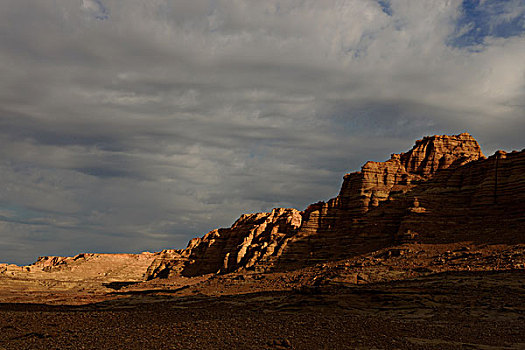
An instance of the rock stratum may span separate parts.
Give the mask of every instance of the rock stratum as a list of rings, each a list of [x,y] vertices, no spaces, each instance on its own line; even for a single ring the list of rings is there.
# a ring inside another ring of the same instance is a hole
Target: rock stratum
[[[328,201],[313,204],[303,211],[287,208],[277,208],[268,213],[243,214],[231,227],[213,230],[202,237],[191,240],[186,249],[162,251],[145,273],[148,279],[178,275],[189,277],[214,273],[283,271],[372,252],[387,247],[405,243],[440,244],[463,242],[490,244],[525,244],[525,217],[523,207],[525,200],[525,151],[508,153],[500,151],[488,158],[484,156],[477,141],[467,133],[457,135],[430,136],[417,141],[412,149],[405,153],[394,154],[385,162],[367,162],[359,171],[345,175],[339,195]]]

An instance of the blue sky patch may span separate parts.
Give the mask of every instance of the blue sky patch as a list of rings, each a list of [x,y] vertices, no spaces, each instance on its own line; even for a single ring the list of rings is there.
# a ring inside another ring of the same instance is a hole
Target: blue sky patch
[[[109,17],[109,12],[108,10],[100,0],[81,0],[81,7],[90,12],[93,17],[99,20],[107,20]]]
[[[484,45],[487,37],[506,38],[522,35],[525,31],[525,0],[493,0],[489,1],[473,0],[463,0],[461,7],[461,14],[456,24],[456,28],[450,40],[449,44],[457,47],[469,47],[473,46]]]
[[[390,16],[392,16],[393,13],[391,8],[390,1],[388,0],[378,0],[378,2],[381,7],[382,11],[386,14]]]

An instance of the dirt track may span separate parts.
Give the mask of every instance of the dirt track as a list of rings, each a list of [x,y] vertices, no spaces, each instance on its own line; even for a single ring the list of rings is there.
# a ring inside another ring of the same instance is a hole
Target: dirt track
[[[312,287],[292,292],[264,292],[219,297],[199,296],[174,297],[160,292],[146,292],[115,300],[80,306],[56,306],[29,304],[0,304],[0,349],[202,349],[206,348],[221,349],[275,349],[279,348],[310,349],[525,349],[525,273],[521,271],[495,273],[450,273],[434,275],[414,280],[350,287]]]

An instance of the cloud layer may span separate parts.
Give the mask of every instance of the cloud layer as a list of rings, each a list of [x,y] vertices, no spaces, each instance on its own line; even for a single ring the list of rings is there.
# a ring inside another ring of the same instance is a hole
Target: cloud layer
[[[229,226],[241,213],[266,210],[279,205],[302,209],[309,203],[336,195],[343,173],[355,170],[368,159],[385,160],[391,152],[404,151],[421,135],[470,132],[480,141],[486,154],[498,149],[522,149],[525,130],[525,1],[381,1],[363,0],[341,1],[173,1],[59,0],[53,2],[8,0],[0,3],[0,159],[0,261],[30,263],[37,255],[74,254],[83,251],[107,252],[153,250],[184,247],[188,239],[219,226]]]

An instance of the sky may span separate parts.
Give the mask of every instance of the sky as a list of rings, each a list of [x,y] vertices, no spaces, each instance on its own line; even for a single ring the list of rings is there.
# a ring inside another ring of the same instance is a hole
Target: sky
[[[186,247],[187,241],[217,227],[228,227],[243,213],[267,211],[277,206],[303,209],[310,203],[336,196],[345,173],[358,170],[368,160],[382,161],[409,148],[424,135],[470,133],[479,141],[486,156],[497,150],[524,149],[525,126],[525,0],[299,0],[280,1],[216,0],[169,1],[165,0],[4,0],[0,1],[0,251],[0,262],[27,264],[44,255],[72,255],[82,252],[143,252]]]

